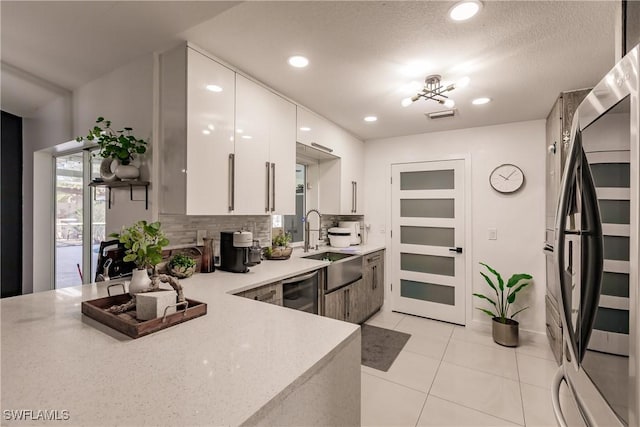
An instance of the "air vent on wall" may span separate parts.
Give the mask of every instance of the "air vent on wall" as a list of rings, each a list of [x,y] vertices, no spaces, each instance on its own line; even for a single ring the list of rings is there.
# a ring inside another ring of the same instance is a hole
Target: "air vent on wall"
[[[426,116],[431,119],[439,119],[443,118],[452,117],[455,115],[455,109],[448,109],[450,110],[445,110],[429,113],[425,113]]]

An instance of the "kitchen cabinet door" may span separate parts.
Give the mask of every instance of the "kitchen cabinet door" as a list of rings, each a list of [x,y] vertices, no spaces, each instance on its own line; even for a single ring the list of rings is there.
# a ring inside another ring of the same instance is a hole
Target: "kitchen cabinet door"
[[[346,215],[359,215],[363,214],[363,197],[364,191],[363,187],[364,167],[364,147],[362,142],[343,131],[341,137],[341,144],[343,147],[343,155],[341,159],[341,209],[340,213]]]
[[[347,307],[346,320],[352,323],[358,324],[364,321],[368,317],[367,312],[368,290],[365,286],[365,282],[361,279],[346,287],[346,305]]]
[[[269,110],[270,114],[269,127],[269,152],[271,180],[271,196],[270,210],[272,214],[295,215],[296,175],[295,171],[296,165],[296,106],[278,95],[269,92]]]
[[[297,106],[297,142],[332,154],[337,156],[341,156],[341,147],[338,146],[338,142],[336,136],[336,127],[333,123],[302,107]]]
[[[345,304],[346,300],[346,288],[340,289],[325,295],[324,298],[324,316],[338,320],[346,320],[346,308]]]
[[[384,251],[378,251],[363,257],[363,278],[364,284],[367,294],[367,311],[366,316],[367,318],[377,311],[382,305],[384,301]]]
[[[256,215],[270,213],[270,203],[269,196],[271,189],[269,181],[271,174],[271,168],[269,159],[270,100],[271,94],[268,90],[240,75],[236,75],[236,115],[235,146],[235,214]]]
[[[184,44],[162,54],[160,58],[160,129],[159,155],[160,159],[159,186],[159,208],[161,213],[199,215],[223,215],[230,214],[232,174],[230,155],[234,154],[233,134],[235,95],[235,72]]]

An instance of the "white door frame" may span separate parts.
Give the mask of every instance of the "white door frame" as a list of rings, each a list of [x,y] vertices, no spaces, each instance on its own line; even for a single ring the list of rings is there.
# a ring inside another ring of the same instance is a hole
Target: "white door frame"
[[[388,185],[386,193],[386,201],[387,207],[385,217],[385,236],[386,247],[390,249],[385,251],[386,260],[385,261],[391,268],[385,268],[385,281],[388,285],[385,291],[391,296],[392,274],[393,269],[392,260],[392,256],[393,238],[391,237],[392,223],[392,188],[391,181],[393,165],[428,162],[433,161],[458,160],[464,160],[465,186],[466,190],[464,195],[466,211],[464,220],[465,228],[464,249],[466,253],[465,262],[465,281],[466,285],[465,304],[465,325],[469,326],[473,319],[473,300],[472,296],[473,290],[473,229],[472,225],[473,213],[472,194],[474,190],[472,179],[472,158],[471,153],[463,153],[459,154],[453,154],[434,157],[426,157],[413,161],[401,162],[403,161],[392,162],[387,165],[386,172],[388,179]],[[385,296],[385,301],[391,308],[391,298],[387,299]],[[393,285],[400,286],[398,283]]]

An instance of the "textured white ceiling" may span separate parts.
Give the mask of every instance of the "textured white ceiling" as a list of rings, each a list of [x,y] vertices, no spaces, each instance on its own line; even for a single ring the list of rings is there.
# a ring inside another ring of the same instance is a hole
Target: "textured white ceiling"
[[[335,122],[361,138],[366,139],[545,118],[558,92],[592,86],[613,64],[615,1],[488,1],[479,15],[470,21],[456,24],[445,17],[452,1],[325,2],[319,1],[281,2],[259,1],[231,5],[217,2],[18,2],[9,6],[2,1],[2,60],[70,90],[170,41],[186,38],[277,90]],[[444,80],[455,80],[467,74],[471,79],[469,87],[451,92],[459,112],[454,118],[431,121],[423,113],[443,109],[433,102],[419,101],[406,108],[400,106],[401,99],[414,93],[401,91],[411,81],[420,82],[430,73],[442,74]],[[285,62],[291,54],[306,54],[311,62],[307,69],[291,69]],[[425,61],[431,66],[412,77],[402,71],[412,61]],[[495,101],[483,107],[470,106],[470,99],[487,95]],[[379,121],[368,125],[361,118],[374,113]]]

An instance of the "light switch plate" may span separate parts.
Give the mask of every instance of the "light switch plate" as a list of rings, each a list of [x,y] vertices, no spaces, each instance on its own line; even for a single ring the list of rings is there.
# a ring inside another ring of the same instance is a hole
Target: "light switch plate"
[[[203,238],[206,237],[207,237],[207,230],[197,230],[197,241],[196,245],[198,246],[202,246],[204,245]]]
[[[491,240],[497,240],[497,229],[495,228],[489,228],[488,231],[488,239]]]

